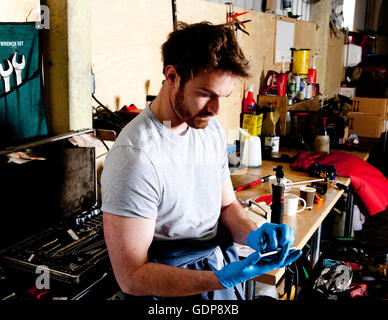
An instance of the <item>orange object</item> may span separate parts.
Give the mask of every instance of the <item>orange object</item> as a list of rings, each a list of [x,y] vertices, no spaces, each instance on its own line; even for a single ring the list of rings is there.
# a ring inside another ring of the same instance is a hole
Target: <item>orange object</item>
[[[314,202],[317,203],[318,203],[322,202],[323,198],[323,196],[319,195],[316,191],[315,196]]]

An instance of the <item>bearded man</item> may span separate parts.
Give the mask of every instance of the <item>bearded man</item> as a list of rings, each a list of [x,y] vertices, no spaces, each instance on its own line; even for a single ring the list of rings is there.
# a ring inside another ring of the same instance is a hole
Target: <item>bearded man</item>
[[[167,41],[162,45],[163,69],[165,80],[158,95],[150,106],[146,108],[122,130],[106,158],[102,175],[102,207],[105,238],[113,271],[118,284],[128,299],[175,299],[224,300],[245,299],[242,283],[274,269],[283,267],[298,258],[302,252],[289,250],[294,240],[293,230],[287,226],[268,223],[259,228],[248,217],[236,199],[230,177],[225,134],[215,117],[221,110],[221,100],[231,94],[236,80],[248,76],[248,64],[231,28],[226,25],[214,25],[206,22],[189,25],[180,23],[177,29],[169,34]],[[252,246],[256,251],[243,260],[239,259],[233,242]],[[271,258],[260,258],[263,251],[280,250],[279,254]]]

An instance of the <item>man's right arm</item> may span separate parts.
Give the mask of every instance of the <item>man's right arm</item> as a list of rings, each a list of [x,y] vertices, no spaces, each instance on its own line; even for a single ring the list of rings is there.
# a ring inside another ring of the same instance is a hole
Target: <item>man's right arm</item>
[[[155,219],[125,217],[104,212],[103,217],[105,242],[107,246],[110,259],[115,277],[122,291],[128,294],[139,296],[159,296],[170,297],[191,295],[224,288],[213,271],[209,271],[191,270],[157,263],[149,262],[147,257],[149,247],[153,239],[155,226]]]

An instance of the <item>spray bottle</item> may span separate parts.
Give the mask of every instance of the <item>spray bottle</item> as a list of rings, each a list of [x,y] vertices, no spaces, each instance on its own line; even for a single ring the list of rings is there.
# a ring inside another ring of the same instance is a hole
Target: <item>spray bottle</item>
[[[283,224],[284,208],[284,192],[285,188],[284,177],[284,169],[282,166],[278,166],[273,169],[276,173],[276,182],[272,186],[272,193],[271,216],[271,223]]]
[[[286,57],[282,56],[282,72],[276,77],[277,89],[277,96],[286,96],[287,90],[287,84],[288,78],[287,74],[285,70],[285,58]]]
[[[243,113],[249,113],[254,114],[256,109],[256,102],[254,98],[253,97],[253,86],[252,84],[249,88],[247,95],[248,96],[244,99],[243,108]]]
[[[313,67],[308,70],[308,83],[314,83],[314,86],[316,83],[317,76],[316,59],[317,57],[321,57],[320,56],[314,55],[313,60]]]

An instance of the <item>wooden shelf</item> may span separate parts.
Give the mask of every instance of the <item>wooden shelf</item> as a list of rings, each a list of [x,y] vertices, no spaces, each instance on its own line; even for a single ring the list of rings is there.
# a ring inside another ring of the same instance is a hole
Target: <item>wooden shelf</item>
[[[269,103],[273,103],[273,107],[278,108],[277,114],[280,119],[280,135],[285,137],[286,133],[286,117],[287,111],[318,111],[320,105],[319,100],[319,96],[315,96],[315,97],[311,99],[307,99],[293,104],[294,105],[288,105],[288,101],[287,97],[259,95],[258,98],[258,102],[259,106],[263,107],[267,107]]]

